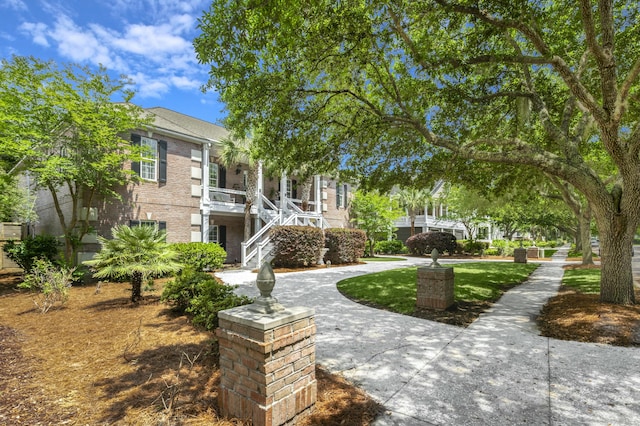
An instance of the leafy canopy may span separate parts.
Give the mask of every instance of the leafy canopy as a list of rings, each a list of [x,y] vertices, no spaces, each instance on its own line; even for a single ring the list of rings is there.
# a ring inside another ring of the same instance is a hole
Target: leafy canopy
[[[434,0],[415,2],[344,2],[316,1],[264,2],[215,0],[199,21],[200,34],[194,42],[199,62],[211,65],[207,87],[218,90],[229,111],[228,126],[242,135],[257,127],[263,129],[259,142],[263,154],[291,162],[317,158],[375,182],[405,184],[414,181],[432,181],[434,173],[453,172],[447,165],[466,161],[498,163],[533,168],[569,183],[589,200],[605,250],[616,254],[604,257],[601,300],[619,303],[634,303],[629,245],[640,220],[640,102],[637,94],[640,89],[640,24],[636,2],[605,0],[595,3],[589,0],[541,2],[530,0],[515,2],[494,1]]]
[[[123,168],[124,161],[139,159],[139,152],[134,151],[123,136],[132,129],[139,128],[148,123],[150,118],[145,116],[142,109],[129,103],[133,95],[127,78],[112,79],[104,68],[93,71],[87,68],[70,65],[62,66],[30,57],[15,56],[10,59],[1,59],[0,68],[0,143],[5,161],[13,164],[20,158],[19,169],[31,171],[38,188],[50,191],[67,244],[65,251],[68,261],[83,235],[89,230],[89,222],[78,217],[79,207],[90,207],[97,197],[118,197],[117,188],[129,180],[131,173]],[[61,206],[63,190],[70,196],[70,212],[65,213]]]

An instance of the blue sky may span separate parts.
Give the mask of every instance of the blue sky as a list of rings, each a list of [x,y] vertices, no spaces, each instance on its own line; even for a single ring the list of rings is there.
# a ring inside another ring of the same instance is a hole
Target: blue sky
[[[96,67],[101,64],[116,76],[125,74],[135,82],[136,95],[133,102],[144,107],[160,106],[216,123],[225,116],[223,105],[218,102],[218,96],[215,92],[202,93],[200,88],[207,78],[207,66],[198,64],[191,41],[197,34],[197,20],[211,2],[204,0],[0,0],[0,53],[4,59],[12,55],[33,56],[43,60],[53,60],[59,63],[74,63]]]

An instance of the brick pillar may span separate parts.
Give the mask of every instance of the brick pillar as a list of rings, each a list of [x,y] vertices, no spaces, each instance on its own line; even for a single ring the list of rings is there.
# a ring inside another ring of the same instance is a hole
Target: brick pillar
[[[454,275],[453,268],[449,267],[419,267],[417,273],[417,294],[416,305],[417,307],[441,310],[445,310],[454,303]]]
[[[527,248],[527,258],[532,258],[536,259],[539,258],[539,251],[538,247],[534,246]]]
[[[517,263],[527,263],[527,249],[523,248],[515,248],[514,251],[514,262]]]
[[[295,307],[276,313],[266,315],[251,311],[245,306],[219,312],[219,328],[215,331],[219,341],[221,378],[218,400],[223,416],[244,419],[251,419],[254,426],[273,426],[291,424],[311,412],[317,397],[317,383],[315,377],[315,335],[316,329],[313,308]]]

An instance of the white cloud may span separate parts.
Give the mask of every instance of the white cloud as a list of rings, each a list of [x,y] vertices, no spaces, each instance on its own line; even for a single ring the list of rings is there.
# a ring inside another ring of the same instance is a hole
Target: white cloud
[[[208,0],[113,0],[110,5],[114,19],[95,18],[91,21],[78,21],[71,18],[78,15],[72,10],[66,10],[58,3],[49,3],[43,0],[43,9],[56,20],[51,23],[25,23],[20,26],[20,31],[29,35],[34,43],[43,46],[54,46],[65,60],[81,64],[103,65],[110,71],[128,75],[134,82],[139,98],[159,98],[175,89],[189,91],[198,90],[206,79],[206,69],[197,63],[191,40],[194,36],[197,16],[208,4]],[[144,21],[130,22],[132,16],[143,17]],[[9,0],[16,3],[21,0]]]
[[[156,20],[179,13],[185,13],[189,14],[196,13],[200,13],[210,2],[207,0],[157,0],[112,0],[110,4],[115,13],[120,14],[124,12],[139,12],[143,11],[151,17]]]
[[[180,89],[195,89],[200,87],[202,83],[197,80],[184,76],[172,76],[170,79],[171,83],[176,87]]]
[[[135,24],[127,27],[125,33],[120,37],[106,41],[118,49],[127,52],[144,55],[153,56],[164,56],[169,53],[175,53],[184,51],[191,48],[191,43],[185,39],[172,33],[172,27],[167,24],[153,26],[147,25]]]
[[[160,78],[151,76],[143,73],[137,73],[137,74],[130,76],[138,88],[138,96],[145,98],[159,98],[170,91],[170,86],[166,83],[164,78],[160,77]]]
[[[122,72],[126,69],[123,61],[98,39],[92,31],[84,30],[76,25],[71,19],[66,16],[61,16],[57,20],[53,30],[49,32],[48,36],[57,42],[59,53],[75,62],[89,62],[95,65],[101,64],[110,69]]]
[[[21,0],[3,0],[1,4],[2,7],[6,7],[17,11],[21,11],[28,10],[28,8],[25,2]]]
[[[41,46],[48,47],[49,45],[46,35],[47,29],[47,25],[43,23],[35,23],[25,22],[18,27],[19,31],[29,34],[32,38],[33,42]]]

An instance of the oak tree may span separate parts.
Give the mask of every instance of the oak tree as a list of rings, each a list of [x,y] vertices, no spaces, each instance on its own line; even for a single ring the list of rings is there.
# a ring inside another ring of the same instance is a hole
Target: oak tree
[[[260,140],[264,153],[300,159],[320,157],[367,176],[416,175],[429,172],[431,162],[445,153],[456,158],[533,168],[570,184],[587,199],[599,231],[602,256],[601,301],[623,304],[635,303],[631,261],[631,242],[640,220],[640,128],[638,124],[640,57],[637,48],[640,32],[636,3],[626,1],[592,0],[542,2],[527,0],[517,2],[449,0],[382,2],[264,2],[215,0],[199,21],[200,34],[194,42],[199,61],[210,66],[208,88],[218,90],[229,111],[227,125],[239,133],[261,124],[269,132]],[[586,158],[595,151],[615,167],[615,173],[603,177]],[[316,144],[295,144],[302,135]]]

